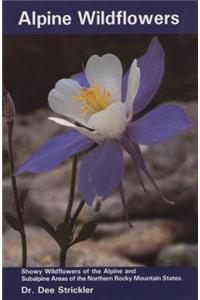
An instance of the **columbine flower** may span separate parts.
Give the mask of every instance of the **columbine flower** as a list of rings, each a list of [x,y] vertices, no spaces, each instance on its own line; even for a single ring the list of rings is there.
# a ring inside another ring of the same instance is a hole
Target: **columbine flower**
[[[134,163],[140,183],[144,186],[141,176],[140,171],[144,172],[161,195],[165,199],[149,172],[146,166],[139,146],[140,144],[149,145],[163,141],[192,126],[184,111],[176,105],[161,105],[139,118],[135,116],[147,106],[155,94],[160,84],[164,70],[164,51],[158,39],[154,38],[151,42],[147,51],[142,57],[134,60],[126,74],[122,76],[122,66],[119,60],[115,55],[107,54],[101,57],[94,55],[90,57],[83,72],[75,75],[68,79],[63,79],[57,82],[55,87],[49,94],[49,104],[52,110],[71,121],[60,118],[48,118],[61,125],[72,129],[52,139],[32,155],[20,168],[17,173],[27,172],[38,173],[49,171],[66,159],[80,152],[90,149],[89,153],[84,157],[80,167],[79,182],[79,191],[82,198],[90,207],[97,198],[106,199],[118,186],[124,208],[125,208],[124,192],[122,186],[123,164],[123,148],[129,153]]]

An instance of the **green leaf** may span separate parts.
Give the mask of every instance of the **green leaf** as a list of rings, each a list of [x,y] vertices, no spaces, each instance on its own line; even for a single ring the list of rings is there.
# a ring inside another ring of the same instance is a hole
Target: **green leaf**
[[[80,231],[78,235],[72,243],[71,245],[84,241],[90,238],[94,233],[96,229],[97,223],[96,221],[91,221],[89,222],[85,224],[84,224]]]
[[[59,244],[61,248],[68,246],[71,240],[72,236],[72,231],[71,226],[67,223],[69,222],[65,222],[58,225],[56,232],[56,237],[57,241]]]
[[[10,213],[8,212],[5,213],[5,218],[7,222],[10,226],[12,228],[16,231],[20,232],[21,230],[18,220]]]
[[[52,225],[45,220],[43,219],[40,220],[38,225],[43,229],[57,242],[56,236],[56,232]]]

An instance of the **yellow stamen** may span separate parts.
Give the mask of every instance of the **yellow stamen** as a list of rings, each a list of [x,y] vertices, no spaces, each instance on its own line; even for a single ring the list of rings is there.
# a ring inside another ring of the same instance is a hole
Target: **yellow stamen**
[[[84,104],[81,110],[82,110],[83,114],[87,114],[89,113],[91,114],[95,112],[98,112],[107,108],[109,105],[111,101],[111,96],[110,92],[106,90],[102,90],[99,85],[94,85],[94,86],[87,88],[83,88],[78,95],[74,96],[75,101],[76,100],[82,101],[85,103]]]

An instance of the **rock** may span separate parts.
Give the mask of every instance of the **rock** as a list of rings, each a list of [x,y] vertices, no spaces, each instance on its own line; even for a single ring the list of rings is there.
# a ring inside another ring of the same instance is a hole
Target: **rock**
[[[22,164],[38,147],[48,141],[52,137],[62,131],[62,129],[47,118],[53,113],[48,109],[41,109],[31,114],[23,115],[17,115],[15,121],[13,132],[13,140],[15,159],[15,164],[16,168]],[[3,147],[4,169],[3,167],[4,176],[9,176],[9,168],[7,150],[8,149],[7,142],[7,127],[4,121],[3,132],[3,138],[4,142]]]
[[[64,216],[69,195],[69,185],[71,173],[71,162],[59,167],[47,173],[28,176],[24,175],[17,177],[19,194],[23,189],[30,188],[25,204],[25,213],[24,215],[26,224],[37,224],[40,219],[45,219],[55,225],[61,222]],[[8,211],[15,215],[16,213],[15,205],[13,197],[10,179],[5,179],[3,182],[3,211],[4,213]],[[104,215],[94,213],[93,209],[86,205],[78,219],[82,222],[86,222],[98,215],[98,219],[104,220]],[[78,194],[76,190],[74,208],[78,202]],[[116,212],[112,209],[110,213],[114,215],[113,219],[116,220]],[[122,211],[121,205],[119,208],[119,219],[121,219]],[[117,198],[113,200],[119,201],[116,194],[111,196]],[[4,221],[4,229],[7,229],[7,225]],[[104,205],[111,202],[109,201],[105,201]]]
[[[57,256],[58,248],[55,242],[49,238],[45,232],[41,229],[32,227],[28,226],[30,227],[26,227],[27,242],[28,248],[28,266],[49,266],[54,265],[55,261],[57,260]],[[3,262],[4,266],[8,267],[10,266],[14,267],[16,266],[20,266],[21,260],[21,246],[20,237],[19,233],[11,229],[6,231],[3,238],[4,239],[3,252]]]
[[[88,243],[87,241],[81,244],[77,244],[72,248],[71,249],[69,253],[69,265],[78,267],[79,266],[100,266],[98,267],[107,266],[125,266],[129,267],[140,266],[142,265],[138,262],[133,261],[126,258],[119,254],[114,251],[112,251],[108,248],[105,246],[100,245],[99,243],[92,242]]]
[[[11,213],[13,216],[16,216],[16,210],[14,198],[11,186],[11,180],[9,179],[5,179],[3,182],[2,188],[3,194],[3,206],[2,204],[3,215],[7,212]],[[22,190],[26,188],[25,184],[21,184],[23,185],[20,185],[18,190],[19,194],[23,191]],[[7,222],[5,220],[3,216],[3,227],[4,231],[8,226]],[[28,213],[28,214],[30,218],[30,213]]]
[[[198,249],[197,245],[193,244],[187,244],[182,243],[178,244],[167,246],[161,250],[156,260],[156,265],[161,266],[167,266],[165,267],[172,266],[197,266],[198,260]]]
[[[178,241],[186,241],[191,234],[192,228],[182,223],[170,220],[154,219],[156,220],[137,220],[133,222],[133,228],[127,229],[127,230],[115,235],[110,235],[100,239],[100,243],[108,246],[115,251],[128,258],[141,261],[141,259],[152,256],[158,254],[161,249],[165,246]]]
[[[56,224],[61,222],[64,216],[68,199],[69,193],[69,186],[71,171],[71,164],[68,164],[55,169],[47,174],[44,174],[33,176],[29,197],[29,201],[28,205],[35,209],[35,219],[39,220],[39,219],[43,218],[49,220],[51,223]],[[28,221],[28,214],[27,216],[27,223]]]
[[[81,266],[137,266],[141,265],[134,262],[123,257],[109,249],[105,246],[91,239],[87,241],[77,244],[70,248],[69,252],[67,256],[67,266],[74,266],[72,267]],[[41,229],[37,227],[27,226],[26,229],[28,245],[28,266],[34,267],[47,266],[59,266],[58,257],[59,253],[59,249],[56,243],[50,238],[48,234]],[[19,266],[21,261],[20,238],[18,233],[10,229],[6,232],[4,236],[3,251],[3,258],[4,266]]]
[[[122,233],[126,233],[130,229],[128,224],[125,222],[115,222],[105,223],[99,222],[97,227],[96,230],[94,238],[99,240],[103,239],[107,237],[113,237]]]
[[[48,173],[37,175],[28,176],[24,175],[17,177],[18,188],[19,192],[26,188],[30,188],[27,197],[25,204],[25,222],[31,224],[37,224],[40,219],[44,219],[48,220],[53,224],[57,224],[61,222],[65,212],[68,199],[69,195],[69,184],[71,176],[71,161],[69,163],[59,167]],[[15,214],[15,208],[10,180],[11,179],[6,179],[3,183],[3,188],[4,200],[3,211],[9,211]],[[77,199],[77,193],[76,196]]]

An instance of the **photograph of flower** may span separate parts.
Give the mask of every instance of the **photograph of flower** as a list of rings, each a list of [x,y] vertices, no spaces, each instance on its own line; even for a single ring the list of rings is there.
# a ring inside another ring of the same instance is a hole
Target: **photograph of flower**
[[[3,136],[4,140],[4,259],[4,266],[190,266],[195,266],[197,262],[197,236],[196,232],[197,214],[197,139],[196,135],[197,109],[197,40],[195,35],[151,35],[61,36],[9,36],[4,39],[4,81],[5,87],[3,100],[4,126]]]

